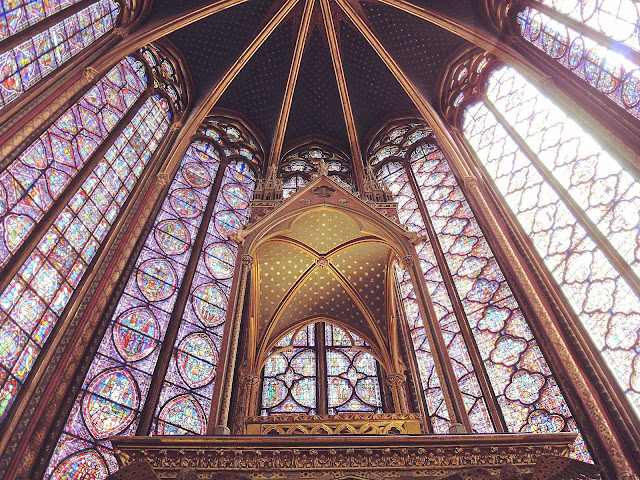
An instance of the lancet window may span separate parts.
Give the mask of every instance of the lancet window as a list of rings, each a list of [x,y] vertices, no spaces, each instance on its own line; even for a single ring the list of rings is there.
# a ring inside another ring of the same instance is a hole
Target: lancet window
[[[229,239],[246,221],[256,178],[254,170],[241,155],[228,157],[222,144],[235,141],[227,137],[219,144],[203,133],[218,129],[219,120],[210,120],[198,133],[181,162],[121,295],[65,425],[46,473],[46,478],[64,478],[76,475],[81,469],[91,468],[91,475],[101,478],[117,469],[108,437],[112,435],[145,434],[203,434],[210,405],[230,288],[236,261],[237,246]],[[251,153],[256,162],[260,154],[257,147]]]
[[[350,162],[342,153],[325,147],[312,145],[300,151],[292,152],[286,155],[280,165],[279,174],[283,181],[282,187],[283,198],[287,198],[306,186],[314,175],[318,174],[321,162],[325,164],[330,179],[348,191],[354,191],[352,176],[352,170]]]
[[[497,432],[532,432],[579,431],[573,416],[487,241],[431,130],[426,125],[406,123],[392,127],[383,133],[370,152],[370,157],[379,177],[391,190],[398,205],[400,220],[424,239],[416,247],[425,279],[434,307],[439,327],[466,411],[470,428],[478,433]],[[408,274],[398,267],[396,270],[406,318],[411,332],[432,427],[435,433],[447,433],[451,420],[448,416],[434,363],[434,355]],[[580,435],[576,443],[576,456],[585,459],[591,458]]]
[[[513,6],[519,31],[523,38],[604,94],[635,117],[640,119],[640,44],[638,38],[638,30],[640,23],[640,7],[632,0],[541,0],[517,3]]]
[[[32,144],[21,153],[0,175],[0,217],[3,234],[0,244],[0,264],[4,267],[0,282],[0,311],[5,319],[0,329],[0,419],[4,419],[17,394],[33,368],[43,348],[101,247],[168,130],[176,111],[168,97],[147,89],[148,67],[138,58],[131,56],[121,61],[64,113]],[[19,267],[14,271],[8,262],[11,258]]]
[[[265,363],[263,373],[261,413],[264,416],[282,414],[300,413],[309,415],[360,412],[382,413],[382,404],[378,374],[378,366],[365,341],[355,334],[333,324],[318,322],[289,333],[277,342]]]
[[[4,2],[0,8],[0,108],[7,105],[45,77],[92,44],[115,27],[123,7],[117,0],[100,0],[81,9],[74,8],[78,0],[43,2],[27,0],[19,0],[15,2]],[[13,41],[13,36],[27,28],[32,35],[28,40]],[[41,20],[53,16],[59,21],[51,25]]]
[[[596,140],[514,69],[494,62],[478,80],[475,95],[448,114],[460,124],[465,138],[489,178],[548,268],[575,314],[575,320],[583,325],[636,412],[640,407],[640,388],[637,378],[637,367],[640,363],[640,348],[637,338],[640,327],[640,296],[638,238],[640,191],[637,172],[601,147]]]

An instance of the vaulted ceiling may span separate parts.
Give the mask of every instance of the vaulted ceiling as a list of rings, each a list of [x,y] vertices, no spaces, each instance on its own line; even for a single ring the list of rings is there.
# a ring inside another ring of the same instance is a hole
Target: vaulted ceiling
[[[395,256],[389,246],[380,240],[378,228],[367,222],[359,221],[345,213],[325,206],[320,206],[298,216],[288,224],[282,225],[282,231],[272,236],[255,254],[257,279],[257,337],[263,346],[274,343],[283,334],[302,321],[325,319],[340,322],[369,340],[372,346],[388,336],[390,304],[386,292],[392,273],[389,268]],[[287,202],[295,202],[300,198],[298,194]],[[340,190],[339,195],[346,196]]]
[[[308,136],[328,138],[351,152],[354,160],[359,159],[373,130],[385,119],[416,112],[414,103],[380,56],[380,48],[373,48],[357,19],[373,34],[424,98],[433,104],[438,80],[454,52],[469,44],[457,35],[406,11],[413,5],[434,16],[442,16],[485,29],[474,0],[297,0],[248,0],[244,1],[202,0],[156,0],[146,23],[152,25],[179,15],[187,16],[197,8],[218,3],[224,6],[216,13],[177,29],[166,36],[183,56],[193,79],[195,102],[203,102],[228,74],[230,69],[253,42],[259,45],[239,72],[227,84],[215,107],[236,111],[252,125],[264,142],[265,153],[271,152],[271,158],[276,158],[291,145]],[[270,29],[274,17],[294,2],[294,6]],[[265,25],[270,32],[264,41],[259,40]]]

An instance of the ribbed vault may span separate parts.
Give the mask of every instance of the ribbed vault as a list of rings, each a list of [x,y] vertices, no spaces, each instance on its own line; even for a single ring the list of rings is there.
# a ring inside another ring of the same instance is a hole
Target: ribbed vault
[[[272,237],[257,250],[255,257],[258,279],[257,293],[259,317],[257,321],[259,342],[265,350],[284,333],[302,322],[310,322],[314,319],[323,318],[334,320],[360,332],[374,345],[386,337],[389,329],[387,315],[389,297],[384,294],[391,279],[389,266],[394,256],[389,246],[382,242],[375,232],[344,212],[318,207],[295,218],[288,227]]]
[[[475,19],[473,3],[466,0],[438,2],[395,0],[226,0],[174,2],[167,0],[157,0],[139,35],[123,43],[122,49],[131,48],[138,41],[166,37],[181,51],[193,77],[195,105],[192,124],[216,107],[240,112],[265,139],[264,149],[271,163],[277,163],[287,147],[303,138],[321,135],[330,138],[338,145],[349,149],[355,168],[359,171],[368,136],[383,119],[424,110],[424,104],[434,99],[434,88],[452,53],[470,43],[451,31],[466,31],[455,27],[457,19]],[[485,30],[485,26],[475,24],[476,30]]]

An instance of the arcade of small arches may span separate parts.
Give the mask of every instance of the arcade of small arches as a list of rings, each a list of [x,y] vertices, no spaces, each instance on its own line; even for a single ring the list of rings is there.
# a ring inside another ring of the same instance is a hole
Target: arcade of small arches
[[[265,28],[267,35],[300,3],[299,43],[319,11],[331,50],[349,143],[321,135],[285,138],[295,83],[289,79],[279,121],[271,143],[243,113],[215,105],[242,67],[243,55],[203,99],[195,95],[194,81],[182,53],[153,26],[143,24],[151,2],[110,0],[55,0],[49,5],[17,0],[0,7],[0,428],[0,471],[9,478],[108,478],[144,450],[123,437],[228,436],[386,435],[391,448],[402,435],[451,436],[526,443],[535,434],[577,463],[602,465],[605,479],[635,479],[640,471],[640,158],[636,140],[640,131],[640,10],[632,0],[483,0],[481,8],[503,40],[495,49],[480,38],[455,50],[437,79],[437,101],[427,101],[371,32],[351,0],[284,1]],[[336,17],[356,25],[413,100],[416,110],[381,120],[360,142],[346,84],[340,84],[340,49],[335,34]],[[379,1],[431,22],[430,11],[402,0]],[[291,76],[304,52],[304,40],[293,52]],[[178,466],[143,458],[173,474]],[[229,6],[211,1],[213,15]],[[93,58],[111,48],[119,57]],[[449,29],[469,36],[453,22]],[[533,453],[521,465],[533,466]]]

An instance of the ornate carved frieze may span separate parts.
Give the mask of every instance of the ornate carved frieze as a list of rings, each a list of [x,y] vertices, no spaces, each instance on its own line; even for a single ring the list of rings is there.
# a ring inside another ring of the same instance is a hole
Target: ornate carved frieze
[[[266,417],[256,416],[247,419],[247,434],[252,435],[276,435],[280,434],[307,435],[380,435],[421,434],[421,419],[419,414],[391,414],[355,413],[353,414],[327,415],[274,415]]]
[[[113,437],[112,441],[120,464],[124,466],[143,460],[149,461],[159,479],[176,479],[183,469],[195,469],[199,479],[220,478],[235,474],[248,478],[312,478],[316,479],[343,478],[353,475],[357,478],[386,478],[401,477],[444,478],[460,471],[481,467],[498,475],[506,464],[517,466],[524,473],[531,473],[540,455],[567,455],[575,438],[573,433],[551,434],[519,434],[427,436],[417,435],[397,436],[390,447],[388,436],[376,435],[350,436],[348,442],[341,436],[231,436],[209,437]]]

